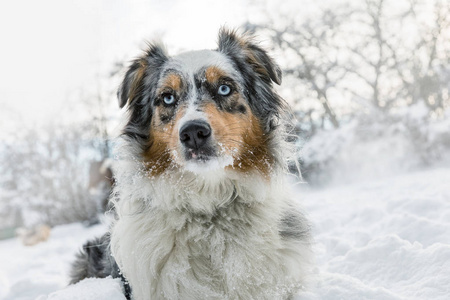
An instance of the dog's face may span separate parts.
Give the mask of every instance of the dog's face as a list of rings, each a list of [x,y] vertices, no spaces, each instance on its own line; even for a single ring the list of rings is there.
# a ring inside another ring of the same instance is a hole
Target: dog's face
[[[123,134],[140,146],[142,159],[151,175],[157,176],[169,170],[182,168],[194,172],[201,172],[218,168],[243,172],[257,171],[266,177],[275,163],[270,145],[278,114],[284,102],[272,89],[272,81],[280,83],[281,73],[278,67],[263,50],[246,38],[237,36],[234,32],[222,31],[219,36],[219,49],[214,51],[206,50],[185,53],[169,58],[162,47],[152,45],[144,56],[134,61],[129,69],[119,90],[119,99],[121,107],[127,104],[130,111],[130,118]]]

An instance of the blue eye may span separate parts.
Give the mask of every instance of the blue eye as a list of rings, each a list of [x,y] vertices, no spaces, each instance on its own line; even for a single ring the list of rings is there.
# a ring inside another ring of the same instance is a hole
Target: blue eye
[[[221,84],[218,90],[218,94],[222,96],[228,96],[231,92],[231,87],[228,85],[223,84],[222,86]]]
[[[163,94],[163,100],[166,105],[171,105],[175,103],[175,96],[173,94],[167,93],[165,94]]]

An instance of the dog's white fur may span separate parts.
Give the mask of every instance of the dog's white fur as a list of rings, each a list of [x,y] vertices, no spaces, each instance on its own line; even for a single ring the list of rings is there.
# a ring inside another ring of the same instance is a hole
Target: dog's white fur
[[[286,194],[282,172],[272,176],[270,182],[260,176],[246,176],[228,171],[216,170],[211,173],[197,174],[187,171],[177,170],[150,181],[141,163],[137,160],[132,146],[123,140],[119,152],[123,154],[116,165],[117,184],[115,188],[116,200],[118,219],[113,228],[111,240],[112,252],[122,271],[132,287],[133,297],[138,300],[159,299],[287,299],[304,284],[310,261],[310,251],[309,240],[281,239],[277,225],[283,212],[294,210],[295,205]]]

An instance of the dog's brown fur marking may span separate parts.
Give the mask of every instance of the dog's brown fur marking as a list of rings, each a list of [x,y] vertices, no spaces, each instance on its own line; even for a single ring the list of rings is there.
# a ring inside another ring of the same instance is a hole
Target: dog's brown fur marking
[[[175,118],[166,124],[160,121],[161,109],[159,106],[155,110],[150,131],[148,148],[144,155],[144,159],[147,170],[150,177],[157,176],[163,173],[168,169],[174,166],[174,160],[172,155],[172,151],[176,151],[178,140],[178,134],[177,125],[182,116],[185,109],[184,107],[180,107],[176,113]]]
[[[220,79],[226,75],[226,73],[218,67],[216,66],[211,66],[206,69],[205,74],[206,80],[211,84],[216,84]]]
[[[175,91],[180,91],[183,87],[183,85],[181,77],[177,74],[176,74],[170,73],[172,74],[167,75],[163,82],[163,84],[162,86],[164,90],[171,89]]]
[[[139,59],[139,67],[136,71],[136,76],[135,74],[134,79],[131,86],[128,99],[130,103],[136,96],[140,91],[139,90],[139,89],[142,84],[143,79],[145,75],[145,71],[148,65],[147,61],[144,59]]]
[[[256,170],[260,172],[264,176],[268,177],[274,160],[269,151],[267,141],[258,119],[252,114],[235,114],[219,110],[215,104],[208,103],[203,106],[203,111],[207,114],[214,136],[218,143],[223,144],[225,153],[234,157],[234,164],[226,168],[246,173]],[[245,106],[249,112],[250,111],[246,104],[240,104]]]

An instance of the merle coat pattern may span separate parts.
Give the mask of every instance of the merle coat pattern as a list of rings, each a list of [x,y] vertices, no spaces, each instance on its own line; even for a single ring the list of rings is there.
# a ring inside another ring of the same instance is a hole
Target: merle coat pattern
[[[123,274],[130,286],[133,299],[288,299],[302,288],[306,281],[311,260],[309,223],[286,191],[285,176],[289,161],[295,151],[288,133],[291,123],[288,106],[273,88],[273,83],[281,84],[281,70],[264,50],[247,35],[240,35],[233,31],[221,30],[217,50],[194,51],[170,57],[160,45],[151,44],[143,56],[133,61],[126,74],[118,92],[120,107],[127,107],[127,122],[116,147],[117,161],[115,167],[116,183],[112,198],[117,216],[109,235],[94,243],[94,248],[86,247],[75,264],[72,283],[90,276],[103,277],[110,274],[116,277]]]

